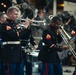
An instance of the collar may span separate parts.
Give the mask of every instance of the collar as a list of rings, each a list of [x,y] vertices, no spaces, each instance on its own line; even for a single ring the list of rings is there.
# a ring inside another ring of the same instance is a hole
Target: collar
[[[15,21],[8,19],[6,20],[10,22],[10,23],[14,23]]]

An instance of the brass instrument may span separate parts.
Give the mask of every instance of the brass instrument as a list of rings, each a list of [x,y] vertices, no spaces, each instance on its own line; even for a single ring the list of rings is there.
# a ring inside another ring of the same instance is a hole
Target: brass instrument
[[[29,19],[27,20],[30,20],[32,22],[38,22],[43,23],[44,21],[33,20]],[[26,21],[26,19],[20,19],[18,20]]]
[[[54,16],[53,15],[49,15],[48,17],[51,21]]]
[[[76,53],[72,47],[71,44],[72,43],[76,40],[76,36],[72,37],[64,30],[63,26],[59,25],[59,29],[61,36],[63,39],[63,40],[65,43],[66,44],[69,46],[69,49],[75,58],[76,58]]]
[[[22,19],[17,19],[17,21],[21,22],[19,23],[26,22],[26,19],[30,20],[32,26],[35,26],[46,25],[46,24],[45,20],[41,21],[42,20],[32,20],[28,18],[24,19],[20,18]]]

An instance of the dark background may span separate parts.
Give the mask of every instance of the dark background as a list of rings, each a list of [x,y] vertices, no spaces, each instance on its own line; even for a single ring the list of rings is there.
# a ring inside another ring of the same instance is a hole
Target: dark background
[[[37,8],[39,9],[48,8],[52,9],[53,7],[53,0],[31,0],[32,4]],[[12,4],[11,0],[0,0],[0,7],[0,11],[6,11],[8,7],[10,7]],[[20,4],[24,2],[27,2],[27,0],[16,0],[18,5],[19,4]],[[65,1],[63,0],[57,0],[57,5],[62,3]],[[2,3],[6,4],[7,7],[5,9],[1,4]],[[64,0],[67,1],[72,2],[76,2],[76,0]],[[63,7],[59,7],[57,6],[57,9],[63,9]]]

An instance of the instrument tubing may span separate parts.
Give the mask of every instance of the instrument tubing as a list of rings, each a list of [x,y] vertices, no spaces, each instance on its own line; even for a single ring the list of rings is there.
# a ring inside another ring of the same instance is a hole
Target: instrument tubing
[[[2,45],[13,44],[20,44],[20,41],[10,41],[6,42],[2,42]]]

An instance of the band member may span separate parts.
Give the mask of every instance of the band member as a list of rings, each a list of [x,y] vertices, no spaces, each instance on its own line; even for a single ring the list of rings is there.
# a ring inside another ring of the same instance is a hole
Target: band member
[[[3,69],[3,65],[1,61],[1,57],[2,45],[2,39],[0,34],[0,75],[4,75]],[[1,25],[1,24],[5,22],[7,18],[7,17],[6,13],[0,13],[0,27]]]
[[[74,23],[73,28],[71,32],[71,36],[76,36],[76,21],[75,24]],[[76,75],[76,65],[75,67],[75,71],[74,69],[73,75]],[[75,49],[74,49],[76,53],[76,39],[74,43],[75,45]],[[76,57],[75,59],[75,65],[76,63]]]
[[[18,17],[19,11],[19,9],[17,7],[13,6],[11,7],[9,7],[7,11],[7,14],[8,18],[5,23],[1,24],[0,33],[1,31],[2,45],[2,53],[1,58],[2,56],[1,60],[4,64],[5,63],[7,67],[6,70],[4,70],[5,75],[24,75],[24,68],[19,66],[19,69],[18,70],[20,71],[16,72],[16,68],[17,64],[22,65],[21,62],[22,64],[22,50],[19,37],[20,32],[26,31],[26,30],[28,26],[28,23],[25,27],[24,30],[18,31],[17,28],[18,24],[16,23],[15,22]]]
[[[32,15],[34,15],[32,9],[28,7],[30,6],[26,3],[23,3],[22,6],[23,9],[22,18],[26,19],[27,18],[31,19],[35,16]]]
[[[65,45],[61,46],[57,45],[57,44],[62,42],[62,37],[60,36],[60,32],[58,31],[58,27],[61,23],[61,21],[58,17],[54,16],[56,17],[53,17],[49,26],[43,31],[42,38],[42,46],[38,56],[38,58],[41,62],[42,60],[42,66],[41,70],[40,75],[63,75],[62,72],[63,71],[62,68],[62,64],[61,63],[58,55],[57,52],[60,51],[60,52],[65,49],[69,49],[68,48],[67,44],[65,47]]]
[[[4,23],[6,21],[7,17],[6,13],[0,13],[0,24]]]
[[[25,48],[29,48],[29,43],[32,44],[33,47],[36,49],[37,48],[36,42],[32,34],[32,30],[31,30],[30,26],[27,28],[27,33],[24,32],[24,33],[22,33],[20,34],[21,46],[25,47]],[[34,16],[33,16],[33,12],[30,7],[30,9],[27,3],[24,3],[22,4],[22,8],[23,8],[24,12],[23,11],[22,18],[27,19],[28,18],[32,20]],[[27,57],[26,56],[28,55],[25,53],[26,49],[25,49],[25,51],[23,51],[23,62],[24,62],[24,66],[26,68],[26,75],[32,75],[32,62],[31,62],[27,60]],[[31,22],[30,22],[31,23]],[[31,25],[31,24],[30,24]]]
[[[25,48],[25,50],[23,50],[23,58],[24,66],[26,69],[26,75],[32,75],[32,63],[29,59],[28,61],[27,55],[27,51],[29,48],[31,53],[31,51],[32,47],[31,50],[30,47],[31,43],[35,50],[37,47],[36,42],[33,36],[32,37],[32,32],[30,28],[28,26],[27,31],[27,33],[24,32],[20,34],[21,46]]]

